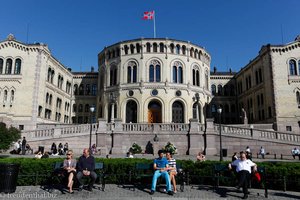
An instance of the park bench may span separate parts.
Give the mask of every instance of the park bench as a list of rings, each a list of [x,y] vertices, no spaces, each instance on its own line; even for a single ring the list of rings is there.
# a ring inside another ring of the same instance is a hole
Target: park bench
[[[152,179],[154,172],[153,168],[153,164],[137,163],[134,171],[132,174],[132,179],[134,187],[135,188],[143,186],[146,187],[150,185],[152,181]],[[185,175],[184,170],[182,170],[180,165],[178,163],[177,166],[176,184],[180,184],[180,191],[183,192],[184,190]],[[161,184],[165,184],[165,181],[160,177],[157,181],[157,185],[159,188]]]
[[[63,194],[64,192],[64,190],[67,184],[67,177],[64,176],[63,163],[64,162],[56,162],[54,165],[53,172],[52,172],[50,177],[49,177],[47,190],[51,193],[53,190],[54,189],[59,189]],[[104,172],[104,165],[102,162],[98,162],[96,163],[95,164],[95,171],[97,175],[97,179],[94,185],[95,188],[100,189],[103,191],[105,190],[105,180],[106,176]],[[73,187],[74,189],[78,188],[78,181],[74,181]],[[45,187],[44,187],[45,189],[47,188]]]
[[[215,165],[214,166],[214,173],[213,177],[214,181],[214,190],[215,190],[219,187],[221,183],[223,183],[230,186],[236,186],[237,180],[236,175],[234,167],[233,170],[229,170],[228,165],[222,164],[217,164]],[[253,187],[251,186],[263,187],[264,189],[264,195],[267,199],[268,195],[268,193],[266,177],[266,171],[265,167],[257,167],[257,171],[260,175],[261,179],[260,183],[256,183],[252,181],[252,179],[251,177],[249,188]]]

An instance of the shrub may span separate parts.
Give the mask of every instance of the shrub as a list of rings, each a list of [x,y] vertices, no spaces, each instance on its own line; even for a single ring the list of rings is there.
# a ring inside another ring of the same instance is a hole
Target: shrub
[[[170,142],[166,143],[168,144],[162,149],[166,152],[170,152],[173,156],[176,152],[177,154],[177,149],[174,144],[173,144]]]
[[[139,144],[133,143],[132,147],[128,150],[134,154],[138,154],[142,153],[142,149],[141,146],[137,145]]]

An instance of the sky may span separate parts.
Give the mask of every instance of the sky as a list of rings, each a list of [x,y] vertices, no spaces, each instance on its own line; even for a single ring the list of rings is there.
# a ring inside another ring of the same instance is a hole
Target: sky
[[[106,46],[122,41],[140,38],[153,38],[153,20],[142,20],[143,12],[155,10],[156,34],[157,38],[168,38],[187,41],[205,48],[211,56],[211,70],[215,66],[218,71],[228,71],[231,67],[232,71],[238,71],[256,57],[262,46],[268,44],[278,45],[292,42],[300,33],[299,0],[50,0],[12,0],[8,1],[1,1],[0,24],[0,41],[4,41],[11,32],[19,42],[32,43],[38,42],[47,44],[53,56],[65,66],[70,68],[74,71],[89,71],[92,65],[97,69],[97,55]]]

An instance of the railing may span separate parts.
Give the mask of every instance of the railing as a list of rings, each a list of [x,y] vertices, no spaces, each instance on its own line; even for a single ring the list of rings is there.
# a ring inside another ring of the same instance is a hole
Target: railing
[[[238,137],[244,137],[259,140],[266,140],[274,142],[282,143],[297,144],[300,142],[300,136],[299,134],[284,132],[279,132],[267,130],[262,130],[244,127],[221,125],[222,136],[223,135]],[[219,131],[219,125],[215,123],[214,129],[216,132]]]
[[[175,123],[163,124],[153,123],[155,124],[144,123],[146,124],[136,123],[125,123],[121,125],[123,126],[123,128],[122,130],[126,132],[188,132],[189,130],[189,124]]]

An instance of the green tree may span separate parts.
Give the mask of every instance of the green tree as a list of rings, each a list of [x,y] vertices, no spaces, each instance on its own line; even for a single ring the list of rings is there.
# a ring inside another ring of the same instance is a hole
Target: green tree
[[[0,122],[0,150],[8,150],[12,142],[19,140],[21,138],[21,134],[20,130],[17,129],[13,127],[7,128],[5,123]]]

